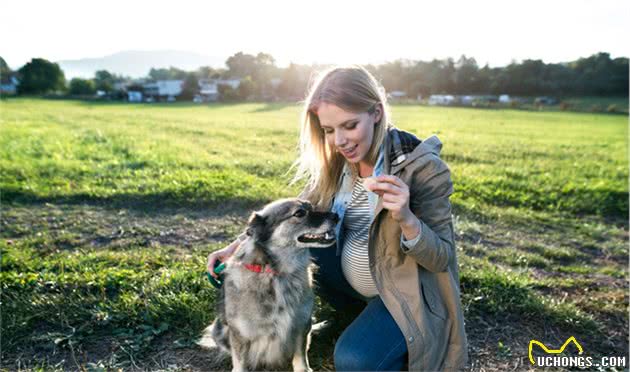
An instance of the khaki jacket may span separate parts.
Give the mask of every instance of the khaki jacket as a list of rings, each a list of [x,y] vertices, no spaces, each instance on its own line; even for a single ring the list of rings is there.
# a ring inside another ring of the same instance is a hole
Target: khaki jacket
[[[439,157],[442,144],[435,135],[421,142],[411,134],[392,128],[385,141],[383,173],[399,177],[410,188],[410,209],[419,218],[421,226],[420,239],[408,250],[401,243],[401,227],[383,207],[381,197],[377,202],[373,221],[369,230],[368,249],[371,272],[382,300],[405,336],[409,358],[409,370],[416,371],[457,370],[463,368],[468,361],[467,339],[460,297],[460,288],[451,209],[449,197],[454,191],[449,168]],[[394,136],[404,142],[412,139],[420,143],[410,148],[403,158],[397,157],[393,166],[392,160]]]

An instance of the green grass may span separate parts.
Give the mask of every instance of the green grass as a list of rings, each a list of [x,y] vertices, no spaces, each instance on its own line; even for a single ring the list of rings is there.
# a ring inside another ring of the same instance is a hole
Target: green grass
[[[575,97],[573,98],[566,98],[562,100],[570,105],[569,109],[573,110],[584,111],[614,112],[615,112],[628,114],[629,102],[627,97]]]
[[[296,154],[299,106],[286,104],[146,105],[27,99],[0,100],[0,198],[2,210],[0,236],[2,303],[2,364],[12,368],[49,369],[100,365],[112,368],[168,368],[172,365],[205,369],[211,361],[191,343],[212,319],[215,294],[203,276],[206,254],[228,243],[243,227],[250,211],[276,198],[297,195],[300,186],[287,187],[287,171]],[[627,350],[628,135],[627,116],[601,114],[428,107],[401,105],[392,108],[395,125],[425,138],[436,133],[444,144],[442,156],[451,169],[456,192],[451,197],[455,217],[463,302],[472,358],[478,366],[497,369],[522,353],[529,337],[541,339],[549,333],[556,339],[568,334],[609,343],[591,342],[589,352],[595,355]],[[334,369],[330,353],[341,327],[314,338],[310,361],[315,369]],[[319,318],[337,317],[326,305],[315,312]]]
[[[1,151],[2,189],[5,202],[35,200],[99,200],[116,203],[139,202],[206,203],[215,204],[230,201],[260,202],[296,192],[296,188],[287,190],[284,175],[295,155],[298,107],[278,106],[276,110],[260,111],[261,105],[244,105],[184,107],[113,104],[96,104],[10,100],[3,103]],[[627,128],[623,117],[568,113],[533,113],[514,111],[491,111],[400,106],[395,112],[396,125],[425,137],[436,132],[444,143],[443,157],[453,169],[453,178],[457,188],[456,201],[528,208],[540,210],[622,216],[628,210],[627,187]]]

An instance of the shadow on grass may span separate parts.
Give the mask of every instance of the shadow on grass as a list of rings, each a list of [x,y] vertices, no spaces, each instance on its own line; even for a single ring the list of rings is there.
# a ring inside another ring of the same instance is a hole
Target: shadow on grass
[[[240,105],[249,103],[251,102],[213,102],[195,103],[191,101],[169,102],[130,102],[123,100],[100,100],[96,99],[92,100],[87,99],[65,98],[46,98],[52,101],[70,101],[83,106],[118,106],[144,108],[167,108],[171,109],[192,108],[201,108],[203,107],[210,108],[232,106]]]
[[[4,207],[9,207],[13,204],[22,206],[48,203],[60,205],[77,205],[86,204],[114,210],[124,209],[133,210],[142,209],[143,213],[158,214],[162,212],[169,213],[175,208],[200,209],[216,209],[225,214],[230,212],[257,209],[273,200],[266,198],[240,198],[206,197],[190,194],[177,194],[168,192],[145,194],[132,194],[124,193],[107,196],[98,196],[87,194],[77,194],[69,196],[43,197],[28,191],[20,190],[0,190],[1,199]]]
[[[298,103],[266,103],[265,106],[250,111],[250,113],[255,113],[268,112],[281,110],[288,107],[297,107]]]
[[[171,102],[147,102],[135,103],[124,101],[91,100],[71,99],[64,99],[64,101],[72,101],[84,106],[120,106],[144,108],[157,108],[155,107],[172,109],[191,108],[203,108],[201,107],[211,108],[235,106],[251,104],[263,104],[265,105],[262,107],[248,112],[252,113],[267,112],[281,110],[287,107],[297,107],[299,104],[295,102],[219,102],[221,101],[213,102],[195,103],[191,101]]]

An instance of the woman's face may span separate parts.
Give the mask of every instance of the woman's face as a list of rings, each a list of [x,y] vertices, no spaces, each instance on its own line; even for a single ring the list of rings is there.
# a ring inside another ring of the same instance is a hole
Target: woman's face
[[[369,150],[373,140],[375,123],[380,119],[380,109],[378,106],[373,114],[366,112],[358,113],[348,112],[333,104],[323,102],[318,106],[317,114],[327,142],[333,149],[338,151],[349,163],[357,163],[363,160],[366,156]]]

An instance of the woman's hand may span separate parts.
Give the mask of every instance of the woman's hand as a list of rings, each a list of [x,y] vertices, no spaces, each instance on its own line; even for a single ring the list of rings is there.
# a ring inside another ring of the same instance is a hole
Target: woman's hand
[[[398,177],[391,175],[380,175],[382,176],[372,177],[373,181],[369,183],[366,183],[366,188],[382,197],[384,208],[390,210],[393,218],[400,223],[407,221],[415,217],[411,211],[409,205],[410,196],[408,186]]]
[[[233,254],[240,245],[242,243],[240,239],[237,238],[236,240],[226,247],[222,249],[213,252],[208,255],[207,270],[214,278],[218,278],[218,275],[214,271],[214,265],[217,260],[224,262]]]
[[[408,186],[398,177],[391,175],[382,175],[373,178],[372,182],[366,182],[366,187],[368,190],[376,193],[382,197],[383,204],[383,208],[387,209],[391,212],[392,218],[400,224],[403,233],[408,240],[415,238],[420,232],[420,228],[417,217],[414,215],[409,206],[410,198],[410,194]]]

